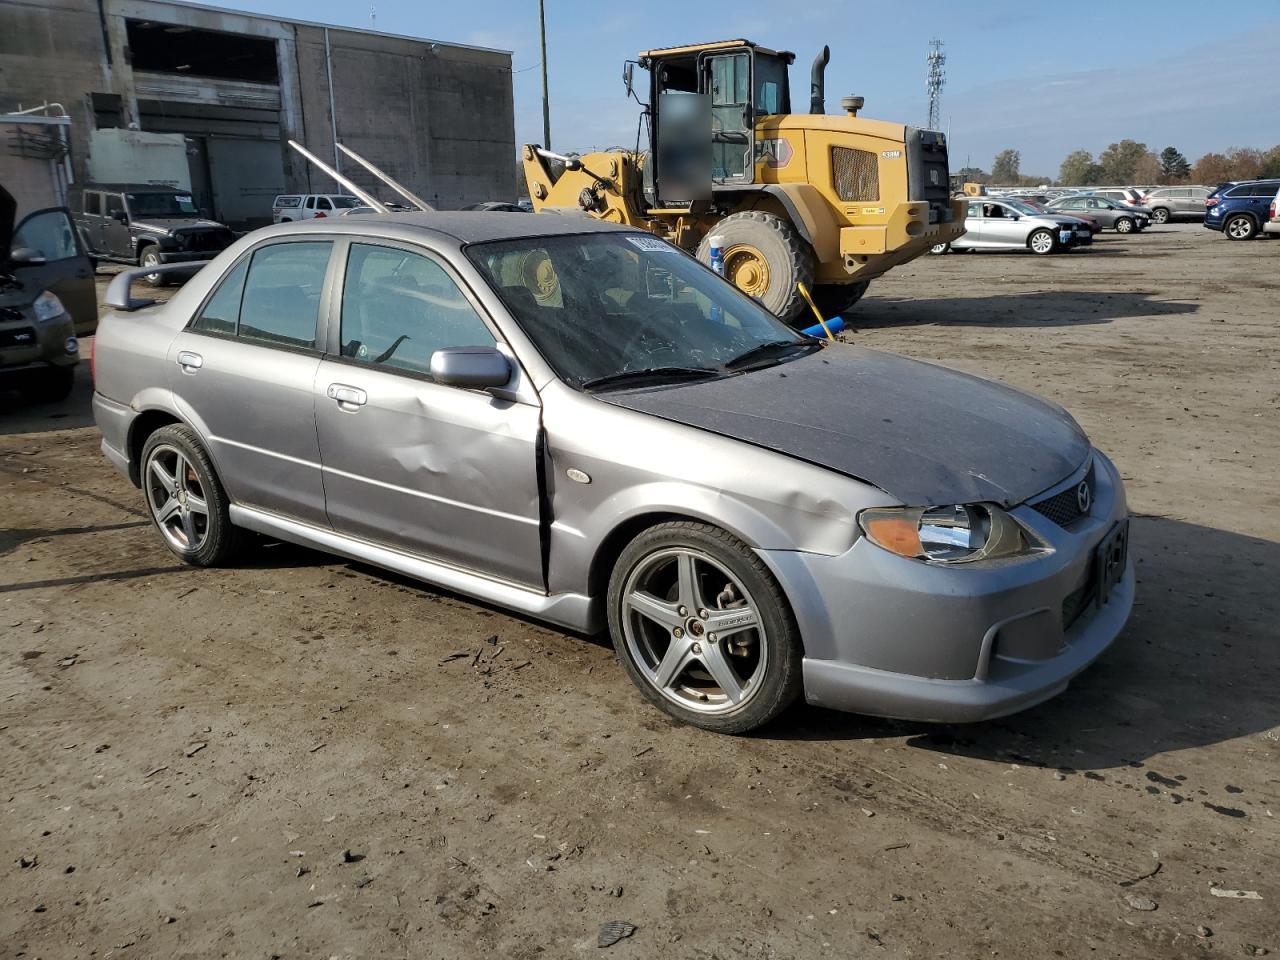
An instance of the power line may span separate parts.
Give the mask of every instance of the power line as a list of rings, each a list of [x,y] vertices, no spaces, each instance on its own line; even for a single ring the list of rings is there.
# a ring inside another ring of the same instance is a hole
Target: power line
[[[926,61],[928,65],[927,88],[929,105],[926,129],[937,130],[941,128],[940,104],[942,91],[946,78],[945,71],[946,55],[943,49],[944,42],[935,38],[930,43]]]

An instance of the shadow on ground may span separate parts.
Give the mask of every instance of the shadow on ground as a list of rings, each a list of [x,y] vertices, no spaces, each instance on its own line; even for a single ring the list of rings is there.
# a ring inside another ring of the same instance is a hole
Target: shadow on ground
[[[1138,594],[1132,618],[1115,645],[1060,696],[1028,711],[998,720],[969,725],[934,725],[872,719],[804,706],[796,709],[762,734],[764,739],[836,740],[906,736],[910,746],[942,754],[1074,770],[1090,770],[1142,765],[1152,756],[1262,734],[1280,726],[1280,665],[1275,656],[1275,624],[1280,621],[1280,603],[1273,578],[1280,567],[1280,544],[1162,517],[1136,516],[1133,522],[1133,548],[1137,564]]]
[[[913,299],[873,296],[864,300],[849,318],[854,327],[888,328],[897,326],[924,325],[980,327],[1052,327],[1100,324],[1132,317],[1158,318],[1197,312],[1199,304],[1158,299],[1141,292],[1082,291],[1073,293],[1061,291],[1031,291],[976,297]]]

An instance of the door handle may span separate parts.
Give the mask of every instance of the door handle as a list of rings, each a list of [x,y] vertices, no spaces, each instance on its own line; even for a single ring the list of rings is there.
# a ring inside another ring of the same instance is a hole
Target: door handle
[[[194,374],[203,364],[203,357],[199,354],[189,351],[178,351],[176,361],[184,373],[189,374]]]
[[[349,385],[338,383],[331,383],[327,389],[327,396],[337,402],[339,408],[353,412],[359,407],[364,405],[367,401],[367,393],[362,389]]]

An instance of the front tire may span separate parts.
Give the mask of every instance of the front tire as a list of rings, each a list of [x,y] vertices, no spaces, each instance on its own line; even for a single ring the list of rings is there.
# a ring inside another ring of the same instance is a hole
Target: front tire
[[[934,255],[945,255],[951,251],[951,244],[949,241],[944,243],[936,244],[930,248],[930,253]]]
[[[714,732],[735,734],[748,732],[774,719],[799,696],[802,684],[800,636],[784,594],[759,557],[737,538],[718,528],[691,520],[662,523],[642,532],[623,550],[611,574],[607,596],[610,632],[618,658],[645,698],[677,720]]]
[[[244,533],[230,523],[229,499],[198,436],[189,426],[175,424],[157,429],[147,440],[143,449],[140,475],[149,515],[169,549],[186,563],[204,567],[224,565],[239,551]]]
[[[813,287],[812,294],[815,304],[826,320],[842,316],[851,310],[862,298],[869,286],[869,281],[861,281],[848,284],[824,284]]]
[[[1027,244],[1034,254],[1047,255],[1055,251],[1057,244],[1052,232],[1046,229],[1036,229],[1028,238]]]
[[[1115,227],[1116,232],[1123,234],[1128,234],[1134,231],[1136,225],[1136,221],[1129,217],[1122,217],[1116,220]]]
[[[724,239],[724,276],[745,293],[759,299],[764,306],[785,322],[793,322],[807,306],[796,285],[803,282],[810,291],[813,287],[814,253],[789,221],[773,214],[753,210],[732,214],[713,226],[698,246],[696,256],[704,264],[710,265],[710,238],[714,235]]]
[[[1152,210],[1152,223],[1160,225],[1165,224],[1169,222],[1171,218],[1171,212],[1167,208],[1157,207]]]
[[[162,265],[159,253],[159,247],[153,244],[142,247],[139,258],[139,265],[144,268],[156,268]],[[150,286],[158,288],[167,285],[166,275],[159,273],[145,274],[146,280]]]
[[[1258,228],[1255,222],[1251,217],[1243,215],[1229,217],[1224,224],[1224,233],[1232,240],[1252,240],[1258,232]]]

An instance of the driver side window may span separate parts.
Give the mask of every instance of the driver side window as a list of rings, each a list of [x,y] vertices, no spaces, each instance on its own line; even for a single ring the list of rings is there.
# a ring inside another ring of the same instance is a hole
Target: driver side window
[[[35,250],[50,263],[78,256],[79,252],[70,220],[63,210],[50,210],[31,215],[19,225],[13,236],[11,243],[11,248],[27,247]]]
[[[750,140],[746,120],[746,108],[750,98],[750,71],[749,58],[745,53],[711,58],[709,83],[711,98],[713,141],[712,147],[713,165],[713,177],[717,179],[740,178],[747,174],[750,154]]]
[[[341,355],[345,358],[379,367],[394,368],[429,376],[431,355],[439,348],[467,346],[495,346],[495,338],[451,276],[435,260],[400,249],[355,243],[350,247],[342,297],[340,327]]]

